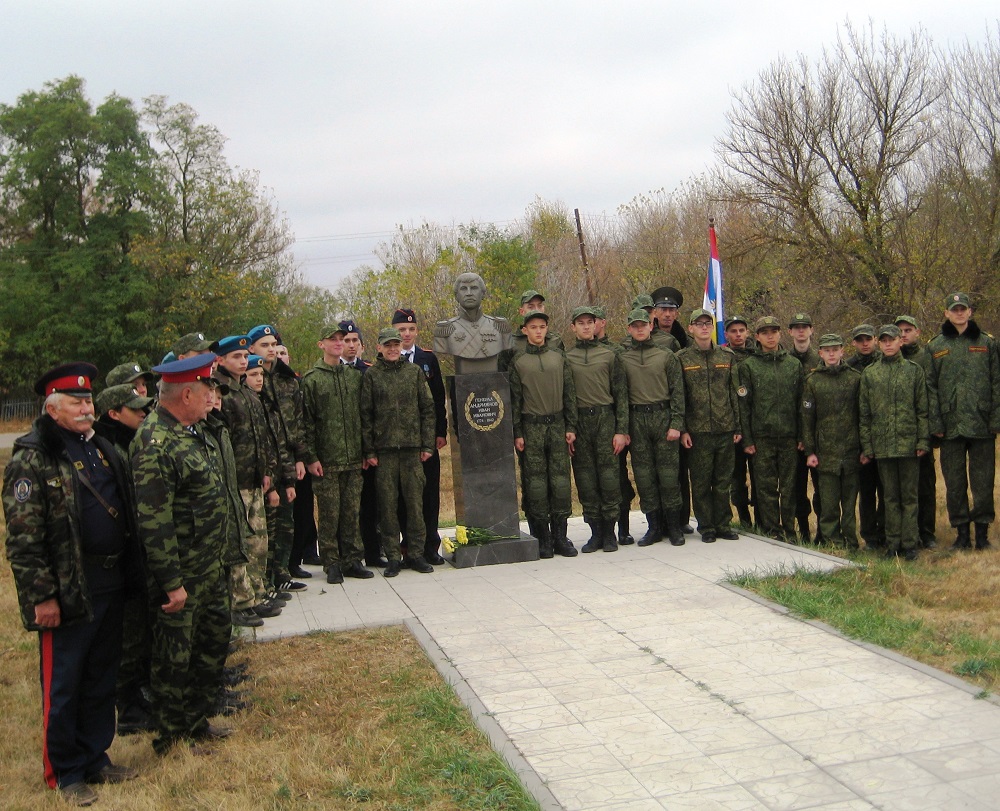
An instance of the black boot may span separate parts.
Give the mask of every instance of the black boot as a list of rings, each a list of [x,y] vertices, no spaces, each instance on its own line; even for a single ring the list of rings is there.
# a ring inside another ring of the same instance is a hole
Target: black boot
[[[619,545],[616,536],[614,529],[614,522],[605,518],[602,522],[603,535],[602,538],[602,547],[604,552],[612,552],[617,551]]]
[[[971,549],[970,524],[966,522],[956,526],[957,538],[953,545],[953,549]]]
[[[638,542],[637,545],[641,547],[649,546],[662,540],[661,529],[661,517],[659,509],[645,515],[648,526],[647,531]]]
[[[586,523],[591,527],[592,535],[584,545],[580,551],[584,553],[590,553],[600,551],[603,547],[603,539],[604,531],[603,522],[597,518],[593,520],[587,520]]]
[[[630,511],[628,505],[625,505],[620,508],[618,522],[618,545],[630,545],[636,543],[630,532],[629,524],[630,520]]]
[[[737,509],[739,522],[745,527],[752,527],[753,523],[750,512],[749,507],[738,507]]]
[[[988,538],[989,525],[985,523],[975,523],[975,548],[978,550],[982,550],[990,548],[991,544]]]
[[[548,525],[546,522],[537,521],[532,534],[538,539],[540,558],[545,559],[553,558],[553,542]]]
[[[666,533],[672,546],[680,546],[685,544],[684,534],[680,523],[681,519],[679,510],[668,510],[666,513]]]
[[[567,518],[562,518],[553,521],[551,527],[552,541],[555,554],[567,557],[573,557],[578,555],[578,551],[571,542],[567,539]]]

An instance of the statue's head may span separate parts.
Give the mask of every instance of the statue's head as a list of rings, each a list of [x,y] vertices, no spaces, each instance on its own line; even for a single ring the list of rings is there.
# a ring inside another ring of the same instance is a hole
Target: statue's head
[[[467,310],[471,310],[479,308],[486,293],[486,284],[482,277],[475,273],[467,272],[459,275],[456,279],[454,285],[454,292],[455,298],[460,307]]]

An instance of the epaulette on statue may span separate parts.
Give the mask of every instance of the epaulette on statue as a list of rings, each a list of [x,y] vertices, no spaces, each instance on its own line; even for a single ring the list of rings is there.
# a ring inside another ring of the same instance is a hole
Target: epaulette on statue
[[[447,338],[454,332],[455,326],[454,322],[450,320],[445,320],[436,322],[433,332],[435,338]]]
[[[512,330],[510,322],[506,319],[501,317],[492,317],[495,323],[498,332],[504,335],[508,335],[511,334]]]

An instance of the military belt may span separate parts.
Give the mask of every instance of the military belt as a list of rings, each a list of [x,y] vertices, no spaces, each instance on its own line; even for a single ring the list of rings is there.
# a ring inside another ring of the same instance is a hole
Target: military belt
[[[527,424],[553,424],[564,419],[562,412],[545,415],[538,415],[522,414],[522,421]]]
[[[104,569],[113,569],[118,563],[121,557],[121,553],[110,555],[96,555],[84,553],[82,556],[84,563],[95,565]]]
[[[630,411],[641,413],[649,413],[663,411],[669,409],[669,401],[661,401],[661,402],[645,404],[630,404]]]
[[[578,414],[585,416],[594,416],[600,413],[609,412],[612,410],[612,404],[604,405],[586,407],[578,407]]]

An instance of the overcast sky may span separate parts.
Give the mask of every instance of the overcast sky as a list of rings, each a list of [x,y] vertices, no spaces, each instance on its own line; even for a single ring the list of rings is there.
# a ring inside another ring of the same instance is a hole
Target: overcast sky
[[[996,25],[995,2],[907,0],[817,3],[783,1],[694,3],[671,0],[452,2],[351,2],[347,0],[260,2],[71,0],[3,0],[0,101],[13,104],[19,94],[70,74],[81,76],[95,105],[113,91],[137,101],[156,93],[190,105],[228,137],[227,156],[234,165],[257,169],[287,215],[297,238],[295,252],[310,282],[331,287],[358,265],[374,261],[370,250],[400,225],[512,222],[536,199],[557,200],[590,216],[615,213],[618,206],[651,189],[670,188],[709,166],[734,92],[780,55],[820,55],[847,19],[904,35],[922,25],[939,47],[980,40]]]

